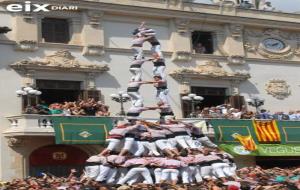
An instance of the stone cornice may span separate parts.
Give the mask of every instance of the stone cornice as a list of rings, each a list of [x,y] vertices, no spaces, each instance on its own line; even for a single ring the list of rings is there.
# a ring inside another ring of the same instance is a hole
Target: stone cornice
[[[49,55],[44,58],[40,60],[22,60],[18,62],[12,64],[9,66],[16,70],[35,70],[56,71],[73,72],[94,73],[99,73],[110,70],[108,66],[103,64],[99,64],[87,63],[79,61],[68,51],[66,50],[61,50],[56,52],[52,55]]]
[[[299,30],[300,20],[300,14],[294,14],[271,11],[267,11],[248,9],[235,8],[235,15],[223,14],[220,13],[220,7],[217,5],[212,5],[196,3],[183,3],[181,6],[165,3],[169,1],[157,2],[126,0],[122,1],[106,0],[89,0],[73,1],[70,0],[64,1],[64,5],[78,5],[82,9],[99,10],[119,14],[124,14],[146,16],[152,17],[177,18],[182,18],[200,21],[204,19],[208,22],[225,23],[234,23],[255,26],[279,28],[292,29]],[[17,2],[24,2],[21,0],[0,0],[0,3]],[[61,1],[57,0],[52,0],[51,4],[61,4]],[[32,1],[35,2],[45,3],[45,0]]]
[[[250,78],[250,74],[248,73],[234,72],[228,72],[224,70],[220,64],[216,61],[208,61],[203,64],[204,65],[199,65],[193,68],[183,68],[177,69],[171,72],[170,75],[171,76],[176,79],[190,78],[191,79],[200,79],[219,80],[242,81],[246,80]]]

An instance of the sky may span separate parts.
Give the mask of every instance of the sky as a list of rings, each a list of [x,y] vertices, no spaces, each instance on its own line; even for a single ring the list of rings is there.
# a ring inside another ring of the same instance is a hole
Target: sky
[[[300,0],[267,0],[270,1],[274,8],[275,7],[277,11],[278,10],[284,12],[300,12]],[[198,2],[207,3],[211,3],[211,0],[195,0]]]

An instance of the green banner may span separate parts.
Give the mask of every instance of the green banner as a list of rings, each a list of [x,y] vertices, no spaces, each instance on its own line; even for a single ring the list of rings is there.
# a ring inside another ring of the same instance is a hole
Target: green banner
[[[286,145],[278,144],[259,144],[257,150],[252,152],[245,150],[243,146],[242,145],[232,144],[222,144],[221,143],[220,148],[234,156],[300,156],[300,144],[290,144]]]
[[[109,132],[112,128],[112,123],[113,123],[111,118],[101,117],[78,117],[66,116],[68,117],[60,116],[52,117],[53,124],[55,132],[55,136],[56,144],[105,144],[105,140]]]
[[[283,145],[284,143],[289,144],[300,144],[300,121],[277,121],[277,124],[279,128],[283,141]]]
[[[232,134],[237,133],[244,136],[251,135],[253,138],[256,144],[259,144],[255,131],[252,120],[239,120],[217,119],[211,119],[210,122],[214,128],[215,136],[215,142],[218,144],[239,144],[239,142],[232,137]],[[281,138],[281,142],[278,144],[300,144],[300,121],[276,121],[280,134]]]

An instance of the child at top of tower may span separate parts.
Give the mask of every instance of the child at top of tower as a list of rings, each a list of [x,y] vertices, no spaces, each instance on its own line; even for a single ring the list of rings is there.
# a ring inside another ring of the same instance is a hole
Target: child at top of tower
[[[155,30],[154,30],[150,28],[146,28],[145,26],[145,22],[140,23],[142,24],[138,28],[134,30],[133,35],[137,37],[138,38],[142,38],[141,40],[137,40],[137,41],[141,41],[143,40],[148,41],[151,45],[151,52],[153,53],[157,53],[161,59],[162,57],[163,59],[163,55],[161,51],[161,47],[160,43],[156,37],[155,34],[156,36]]]
[[[147,36],[147,37],[149,36],[154,37],[156,34],[154,29],[150,28],[146,28],[145,26],[145,22],[142,22],[140,26],[134,30],[132,34],[139,37],[143,36]]]

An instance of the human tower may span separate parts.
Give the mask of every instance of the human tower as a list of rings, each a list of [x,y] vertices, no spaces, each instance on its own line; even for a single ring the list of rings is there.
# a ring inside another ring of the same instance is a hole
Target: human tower
[[[159,184],[165,181],[169,181],[173,184],[182,183],[186,184],[191,183],[200,183],[204,180],[208,180],[214,178],[219,178],[226,182],[228,177],[236,178],[235,171],[236,167],[230,155],[219,150],[217,146],[213,143],[202,133],[201,129],[189,123],[186,123],[175,120],[174,115],[169,103],[166,76],[164,72],[166,65],[160,48],[160,44],[156,37],[155,29],[147,28],[143,22],[139,28],[135,29],[133,33],[133,41],[132,48],[134,51],[134,57],[130,69],[132,76],[126,92],[131,96],[132,104],[127,113],[127,119],[118,122],[110,132],[106,140],[108,145],[100,154],[90,157],[86,163],[86,177],[103,183],[121,185],[126,184],[131,185],[135,183]],[[143,103],[143,98],[139,92],[140,86],[144,84],[153,84],[156,89],[156,94],[157,106],[153,107],[145,107]],[[145,121],[139,117],[140,113],[147,110],[154,110],[159,109],[160,119],[156,123]],[[142,64],[147,61],[153,61],[153,81],[142,81]],[[148,41],[151,45],[152,58],[146,60],[143,53],[143,44]]]

